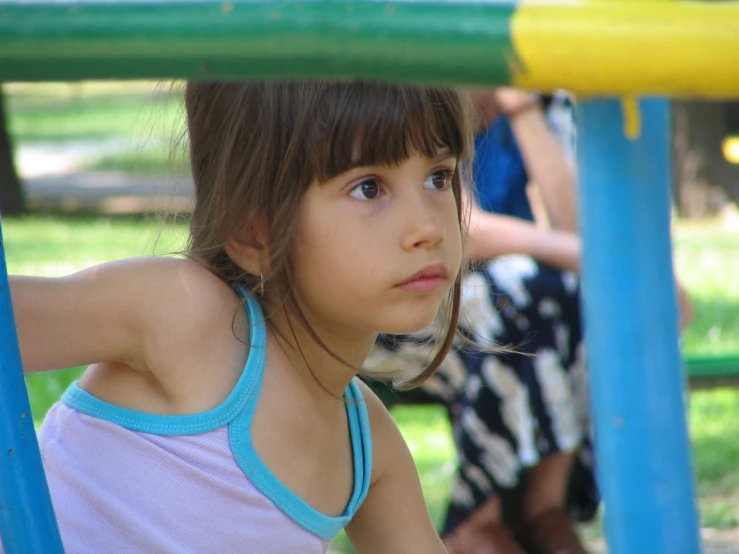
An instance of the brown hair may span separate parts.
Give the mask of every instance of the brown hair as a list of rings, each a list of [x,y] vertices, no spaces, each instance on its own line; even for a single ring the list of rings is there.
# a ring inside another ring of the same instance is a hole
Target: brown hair
[[[473,141],[465,103],[457,92],[450,89],[402,86],[370,82],[304,81],[282,82],[247,81],[243,82],[191,82],[186,85],[185,97],[191,164],[196,196],[187,255],[208,267],[228,284],[244,286],[253,292],[259,288],[262,277],[248,274],[228,257],[225,246],[233,237],[253,227],[258,217],[265,221],[269,238],[270,274],[262,276],[269,292],[284,300],[288,316],[295,315],[314,340],[336,357],[311,329],[290,286],[291,250],[299,205],[304,193],[313,183],[326,181],[355,165],[399,164],[415,151],[432,158],[444,147],[459,159],[461,169],[453,177],[453,189],[462,222],[461,181],[468,174]],[[448,352],[456,331],[461,295],[461,277],[457,279],[443,310],[448,327],[440,348],[426,370],[402,386],[408,389],[423,382],[436,370]]]

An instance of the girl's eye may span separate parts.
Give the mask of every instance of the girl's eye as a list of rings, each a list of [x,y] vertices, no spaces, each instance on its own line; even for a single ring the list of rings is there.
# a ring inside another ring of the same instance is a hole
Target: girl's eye
[[[373,179],[369,179],[362,182],[353,188],[350,193],[350,196],[356,199],[365,201],[377,198],[381,192],[381,187],[377,180]]]
[[[433,172],[426,180],[424,183],[425,188],[436,190],[446,190],[451,188],[454,172],[447,169],[442,169]]]

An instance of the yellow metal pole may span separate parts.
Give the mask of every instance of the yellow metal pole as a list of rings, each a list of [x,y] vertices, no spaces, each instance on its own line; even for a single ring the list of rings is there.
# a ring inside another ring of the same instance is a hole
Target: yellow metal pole
[[[644,94],[724,98],[739,96],[739,1],[717,2],[670,0],[586,0],[562,2],[547,2],[523,0],[514,14],[511,23],[511,40],[518,57],[511,68],[515,85],[531,89],[548,90],[564,87],[580,95],[604,95],[615,96]]]

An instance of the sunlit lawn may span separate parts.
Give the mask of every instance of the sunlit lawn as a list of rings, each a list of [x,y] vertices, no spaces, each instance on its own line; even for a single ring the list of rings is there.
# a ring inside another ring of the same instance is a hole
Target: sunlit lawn
[[[187,172],[187,163],[179,148],[184,124],[184,113],[180,95],[172,92],[182,90],[178,85],[174,90],[169,84],[146,82],[123,83],[117,82],[84,82],[80,83],[5,84],[9,116],[9,130],[17,146],[57,146],[108,141],[122,143],[123,148],[108,152],[102,149],[99,154],[94,154],[78,169],[97,170],[118,170],[136,174]]]
[[[677,227],[676,240],[677,249],[675,257],[676,271],[690,292],[693,303],[699,316],[683,338],[683,345],[685,350],[692,353],[705,352],[710,353],[739,352],[739,260],[739,230],[718,232],[714,226],[697,223],[684,223]]]
[[[55,142],[78,140],[96,140],[113,137],[141,140],[153,137],[160,138],[171,137],[174,130],[181,128],[175,123],[182,120],[181,104],[170,92],[169,86],[146,82],[136,83],[104,82],[81,82],[75,83],[14,84],[5,85],[10,117],[10,131],[16,141],[22,143]]]

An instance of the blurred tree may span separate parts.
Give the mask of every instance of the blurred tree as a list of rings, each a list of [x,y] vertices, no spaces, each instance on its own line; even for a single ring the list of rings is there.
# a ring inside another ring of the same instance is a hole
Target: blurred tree
[[[700,217],[712,214],[720,209],[728,202],[739,203],[739,165],[729,163],[723,155],[723,142],[727,136],[739,135],[739,128],[735,128],[735,118],[739,123],[738,104],[730,102],[691,101],[676,100],[672,102],[673,138],[673,177],[675,201],[682,215],[688,217]]]
[[[0,214],[5,215],[18,214],[24,212],[26,208],[25,196],[23,188],[15,167],[11,140],[8,132],[3,89],[0,85]]]

